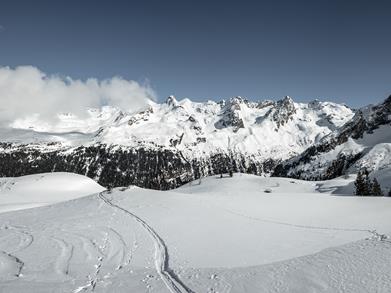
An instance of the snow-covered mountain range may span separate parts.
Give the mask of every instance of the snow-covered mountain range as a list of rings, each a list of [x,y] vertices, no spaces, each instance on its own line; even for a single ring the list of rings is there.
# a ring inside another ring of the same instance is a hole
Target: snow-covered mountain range
[[[0,176],[16,176],[42,172],[59,171],[73,172],[89,176],[105,186],[116,186],[134,184],[145,187],[161,189],[173,188],[202,176],[217,174],[230,170],[263,175],[275,174],[309,179],[321,179],[337,177],[346,171],[352,171],[365,164],[374,170],[380,170],[390,162],[390,143],[391,97],[378,106],[369,106],[364,109],[354,110],[344,105],[328,102],[313,101],[309,103],[295,103],[289,96],[277,101],[252,102],[240,97],[234,97],[227,101],[198,103],[185,99],[178,101],[171,95],[163,104],[151,102],[143,111],[130,113],[108,106],[101,109],[88,109],[84,118],[69,114],[59,114],[56,120],[51,123],[40,121],[39,116],[32,116],[14,121],[9,127],[0,130],[0,159],[3,163],[0,167]]]

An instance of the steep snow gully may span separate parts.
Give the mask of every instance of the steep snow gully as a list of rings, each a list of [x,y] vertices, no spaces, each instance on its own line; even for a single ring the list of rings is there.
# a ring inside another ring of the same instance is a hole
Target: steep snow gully
[[[167,247],[163,240],[151,226],[146,222],[142,219],[128,210],[118,205],[113,203],[106,195],[112,193],[109,191],[106,191],[99,193],[99,198],[103,200],[107,204],[112,207],[120,210],[124,212],[134,219],[149,235],[154,243],[155,249],[154,261],[156,270],[170,292],[175,293],[193,293],[193,291],[186,287],[183,283],[175,273],[169,266],[169,256]]]

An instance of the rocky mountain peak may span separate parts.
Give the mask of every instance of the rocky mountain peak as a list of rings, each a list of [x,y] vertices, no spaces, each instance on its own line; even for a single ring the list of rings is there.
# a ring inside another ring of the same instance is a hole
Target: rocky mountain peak
[[[174,95],[170,95],[166,100],[166,102],[165,102],[167,105],[175,107],[178,106],[178,102],[175,97]]]
[[[284,98],[278,101],[279,102],[283,103],[284,104],[293,104],[293,99],[289,96],[285,96]]]
[[[221,117],[215,124],[216,129],[220,129],[228,127],[233,127],[233,131],[236,132],[241,128],[244,128],[244,124],[241,113],[241,106],[245,103],[245,99],[239,96],[230,99],[227,103],[221,104],[222,108],[222,110],[220,116]]]
[[[296,112],[296,109],[293,101],[291,97],[287,96],[286,95],[283,99],[279,100],[275,103],[275,106],[268,111],[265,116],[270,118],[270,119],[276,123],[276,132],[282,126],[286,124],[292,117]]]
[[[319,108],[321,104],[320,100],[316,99],[313,100],[308,103],[308,106],[315,109]]]
[[[237,96],[235,97],[230,98],[229,102],[232,106],[233,105],[243,104],[247,102],[248,101],[240,96]]]
[[[327,179],[334,178],[343,174],[349,170],[358,161],[366,161],[367,154],[371,153],[371,149],[376,148],[379,142],[388,143],[389,137],[387,129],[391,123],[391,97],[388,97],[384,102],[374,106],[372,105],[363,108],[355,112],[354,116],[342,126],[323,138],[316,144],[311,146],[301,154],[291,159],[277,167],[275,175],[282,176],[290,176],[305,179]]]
[[[269,100],[263,100],[265,101],[260,101],[256,106],[256,108],[260,109],[273,105],[273,107],[276,103],[275,101]]]

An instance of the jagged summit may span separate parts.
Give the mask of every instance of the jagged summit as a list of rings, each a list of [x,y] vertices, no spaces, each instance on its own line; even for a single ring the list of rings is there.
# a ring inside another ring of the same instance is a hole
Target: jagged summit
[[[170,106],[176,106],[178,105],[178,101],[176,99],[174,95],[170,95],[169,98],[168,96],[165,103]]]
[[[285,97],[281,100],[285,103],[293,103],[293,99],[289,96],[283,96]]]
[[[271,108],[265,115],[269,117],[275,122],[276,126],[276,132],[282,126],[287,123],[291,118],[291,120],[293,119],[293,115],[296,113],[296,109],[293,101],[291,97],[287,96],[285,96],[282,100],[278,100],[275,105],[275,107]]]
[[[219,115],[221,118],[214,124],[217,130],[223,128],[232,127],[233,132],[237,132],[240,128],[244,128],[244,123],[241,111],[242,107],[246,106],[246,100],[239,96],[230,99],[227,104],[225,102],[221,112]]]

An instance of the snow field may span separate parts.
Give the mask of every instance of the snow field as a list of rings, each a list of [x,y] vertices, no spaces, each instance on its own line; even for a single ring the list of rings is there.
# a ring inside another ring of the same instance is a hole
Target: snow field
[[[390,198],[371,198],[348,196],[354,176],[322,182],[309,182],[284,178],[265,178],[235,173],[233,178],[209,177],[170,191],[155,191],[134,187],[114,189],[110,192],[101,192],[52,205],[0,214],[0,292],[231,292],[389,292],[391,288],[389,264],[391,260],[391,243],[387,235],[391,235],[391,224],[388,220],[391,203]],[[272,193],[264,192],[268,187]]]

